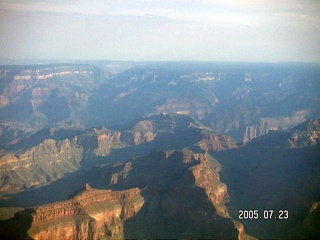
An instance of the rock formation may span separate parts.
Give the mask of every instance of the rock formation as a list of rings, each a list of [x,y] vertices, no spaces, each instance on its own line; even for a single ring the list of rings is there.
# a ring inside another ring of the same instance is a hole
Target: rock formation
[[[5,124],[10,123],[12,129],[18,127],[24,132],[24,136],[12,135],[8,139],[2,138],[4,143],[8,143],[11,137],[15,140],[27,136],[29,132],[33,133],[45,127],[52,127],[60,121],[64,123],[68,120],[73,125],[79,122],[79,111],[81,111],[87,106],[89,97],[95,89],[102,85],[104,78],[101,70],[91,65],[79,64],[53,64],[49,65],[11,66],[0,66],[0,79],[1,83],[0,92],[0,112],[5,115],[1,120],[1,124]]]
[[[263,213],[264,210],[272,209],[276,215],[273,219],[264,219],[263,217],[255,220],[245,219],[240,220],[244,225],[247,233],[260,238],[290,238],[313,239],[319,232],[319,220],[318,200],[320,196],[320,179],[318,174],[320,169],[319,120],[309,120],[291,129],[284,131],[272,131],[265,135],[253,140],[242,147],[237,148],[230,151],[211,152],[223,165],[223,171],[222,176],[225,180],[232,197],[235,201],[230,201],[230,216],[237,218],[241,209],[256,209]],[[278,215],[280,210],[286,210],[289,214],[288,219],[280,220]]]
[[[28,231],[29,236],[34,239],[99,239],[103,236],[108,239],[115,239],[124,238],[123,226],[123,222],[128,219],[135,216],[140,210],[144,203],[144,199],[141,195],[141,190],[137,188],[122,191],[98,190],[92,188],[86,184],[86,189],[73,198],[67,201],[50,204],[35,208],[35,212],[32,216],[33,219],[31,227]]]
[[[209,131],[204,131],[203,135],[203,139],[198,143],[197,144],[200,148],[206,151],[212,150],[217,151],[222,151],[228,149],[236,148],[238,147],[237,144],[232,138],[225,135],[217,134],[215,134]]]
[[[0,192],[9,192],[15,190],[25,189],[59,179],[66,173],[76,171],[80,166],[80,162],[82,159],[83,148],[77,145],[75,139],[70,140],[66,139],[62,141],[56,141],[52,139],[46,139],[41,143],[24,152],[19,154],[5,153],[0,159]]]
[[[281,65],[281,71],[278,66],[266,65],[265,72],[255,66],[240,65],[236,67],[231,64],[221,68],[219,64],[200,65],[178,64],[147,64],[143,66],[134,67],[115,75],[105,75],[100,63],[97,67],[86,64],[58,64],[14,66],[0,66],[0,115],[5,116],[0,122],[0,126],[10,123],[10,127],[24,131],[18,135],[14,136],[15,132],[7,131],[10,140],[16,140],[43,128],[60,127],[83,127],[110,126],[121,123],[127,123],[142,117],[163,113],[172,113],[190,116],[211,128],[216,132],[230,135],[238,142],[242,141],[247,142],[274,129],[280,130],[300,124],[310,117],[320,117],[318,100],[319,96],[318,86],[319,70],[311,66],[299,66]],[[8,139],[0,136],[0,141]],[[146,139],[153,138],[147,134]]]
[[[28,236],[34,239],[86,239],[161,238],[232,238],[245,239],[243,224],[231,219],[226,204],[230,200],[226,185],[220,181],[219,171],[221,170],[221,165],[207,153],[194,153],[185,148],[182,152],[174,151],[156,151],[145,157],[137,158],[123,165],[120,171],[113,172],[105,178],[110,180],[110,190],[97,190],[86,184],[85,189],[78,193],[69,200],[33,207],[32,220],[27,232]]]
[[[290,131],[290,136],[288,140],[289,146],[292,147],[296,147],[300,148],[309,146],[313,146],[320,142],[320,119],[312,119],[307,121],[294,128]]]
[[[113,174],[111,177],[111,184],[124,188],[129,188],[135,186],[152,188],[154,193],[150,195],[159,195],[161,200],[157,203],[152,197],[149,204],[156,205],[158,210],[181,225],[187,227],[181,229],[177,235],[171,235],[171,238],[191,238],[195,237],[210,238],[233,236],[239,235],[239,239],[243,239],[245,235],[242,224],[238,222],[234,224],[229,215],[228,210],[225,204],[230,200],[228,194],[226,185],[220,181],[219,171],[221,170],[221,165],[207,153],[194,153],[187,149],[180,152],[173,151],[167,152],[155,152],[145,158],[137,159],[127,163],[121,171]],[[168,236],[159,234],[155,237],[161,237]],[[148,169],[147,173],[144,169]],[[152,238],[153,236],[146,236]]]
[[[80,168],[80,162],[82,159],[91,159],[108,156],[113,150],[131,148],[145,144],[149,144],[150,150],[157,146],[180,147],[196,144],[206,151],[211,149],[218,151],[237,147],[236,143],[229,137],[213,133],[210,129],[204,130],[204,127],[200,125],[197,126],[192,119],[186,116],[176,115],[157,115],[135,122],[131,128],[120,131],[111,130],[104,127],[85,130],[75,130],[58,128],[44,129],[29,137],[9,146],[7,150],[2,152],[0,156],[0,192],[4,192],[9,193],[13,191],[35,187],[54,181],[62,177],[67,173],[74,172]],[[90,165],[90,160],[86,163]],[[182,139],[177,141],[174,139]],[[153,148],[150,144],[154,144]]]
[[[246,230],[262,237],[287,238],[299,233],[301,237],[316,236],[319,194],[319,120],[305,120],[320,117],[319,96],[319,83],[320,73],[318,64],[262,64],[192,63],[132,63],[115,74],[104,74],[104,62],[92,62],[100,67],[87,64],[55,64],[12,66],[0,66],[0,202],[7,206],[17,206],[13,199],[23,196],[20,200],[30,207],[35,197],[24,200],[24,196],[44,196],[44,202],[49,204],[56,188],[62,196],[54,201],[67,199],[70,194],[75,197],[68,200],[18,212],[12,219],[0,223],[0,237],[6,236],[3,226],[18,226],[21,219],[26,221],[16,238],[56,238],[221,238],[244,238],[244,227],[237,219],[237,209],[266,209],[287,207],[290,211],[290,219],[286,221],[265,221],[245,222]],[[80,189],[86,181],[97,189],[88,187],[78,195],[74,193]],[[86,198],[90,199],[98,210],[94,212]],[[116,197],[118,193],[124,195],[123,200]],[[308,230],[315,235],[307,235]]]

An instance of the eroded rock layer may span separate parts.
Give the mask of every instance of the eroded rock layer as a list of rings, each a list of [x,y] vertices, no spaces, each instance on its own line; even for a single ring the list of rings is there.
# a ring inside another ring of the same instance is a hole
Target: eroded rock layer
[[[230,218],[226,204],[230,199],[226,185],[220,181],[219,172],[222,166],[212,157],[206,153],[194,153],[187,149],[181,151],[156,151],[145,157],[133,159],[120,167],[106,166],[105,171],[110,173],[105,176],[105,180],[110,182],[110,190],[98,190],[86,185],[85,189],[68,200],[34,207],[34,212],[30,215],[32,219],[26,235],[34,239],[96,239],[103,238],[110,239],[139,238],[235,238],[244,239],[244,230],[243,225]]]
[[[141,190],[137,188],[122,191],[100,190],[93,189],[87,185],[85,190],[75,197],[67,201],[50,204],[38,207],[33,215],[33,221],[31,227],[28,231],[29,236],[35,239],[98,239],[102,236],[109,238],[124,238],[123,229],[123,222],[127,219],[135,216],[144,204],[144,200],[141,194]]]
[[[237,222],[234,224],[229,215],[228,210],[225,204],[230,200],[227,190],[227,186],[220,181],[219,171],[221,170],[221,164],[207,153],[194,153],[186,148],[182,152],[174,151],[169,151],[165,152],[159,151],[153,153],[146,157],[140,158],[127,163],[120,172],[112,173],[111,180],[111,184],[119,187],[130,188],[128,187],[138,186],[143,188],[148,187],[146,194],[148,197],[148,206],[144,215],[148,219],[152,222],[156,221],[154,215],[156,216],[161,213],[171,221],[175,222],[174,229],[160,225],[161,232],[154,235],[149,235],[146,231],[144,236],[152,238],[180,238],[194,238],[198,237],[205,238],[233,237],[238,236],[239,239],[244,238],[244,232],[243,225]],[[163,217],[157,217],[158,221],[164,221]],[[165,234],[169,229],[172,235]]]

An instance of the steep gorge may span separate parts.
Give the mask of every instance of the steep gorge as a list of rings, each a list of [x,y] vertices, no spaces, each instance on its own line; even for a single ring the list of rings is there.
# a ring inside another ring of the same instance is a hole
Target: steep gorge
[[[320,168],[319,119],[311,119],[289,130],[269,132],[268,134],[253,140],[242,147],[222,152],[211,152],[219,161],[223,166],[224,171],[221,174],[228,187],[231,198],[237,201],[230,201],[230,215],[237,219],[239,216],[239,210],[258,210],[261,214],[266,210],[272,210],[276,215],[271,219],[264,219],[263,217],[256,219],[244,219],[238,220],[245,225],[247,233],[262,238],[290,238],[313,239],[319,237],[319,214],[317,202],[320,200],[320,181],[319,174]],[[279,219],[278,213],[283,210],[288,211],[289,218],[285,219]]]
[[[8,150],[3,150],[0,155],[0,193],[8,193],[33,187],[38,187],[61,178],[66,174],[80,170],[81,164],[85,164],[88,169],[92,168],[95,163],[94,159],[107,157],[114,151],[123,149],[123,152],[127,152],[128,159],[121,155],[124,159],[119,160],[124,161],[129,159],[135,151],[145,154],[158,147],[170,148],[174,147],[179,148],[197,143],[204,150],[211,150],[220,151],[237,147],[236,143],[229,137],[213,133],[212,131],[203,129],[202,125],[196,125],[192,119],[186,116],[174,115],[157,115],[136,122],[127,129],[120,131],[108,129],[104,127],[84,130],[57,129],[53,128],[40,131],[30,137],[9,146],[4,146]],[[176,139],[181,139],[181,141],[173,141]],[[171,138],[171,142],[167,140]]]
[[[136,158],[123,165],[122,169],[118,172],[119,167],[108,166],[104,167],[106,172],[110,168],[115,168],[104,179],[110,182],[110,189],[106,190],[93,189],[87,184],[84,190],[68,200],[39,206],[33,207],[32,220],[30,227],[27,232],[28,236],[34,239],[84,239],[163,238],[219,238],[223,237],[245,239],[244,226],[230,218],[226,204],[230,200],[226,185],[220,181],[219,172],[222,166],[207,153],[194,153],[186,149],[181,152],[175,151],[156,151],[145,157]]]
[[[207,153],[195,153],[185,148],[182,152],[173,151],[163,152],[159,151],[153,153],[148,156],[128,162],[121,171],[113,174],[111,178],[111,183],[117,187],[126,188],[135,186],[144,187],[148,186],[149,205],[144,216],[152,222],[164,220],[159,213],[165,214],[166,218],[175,223],[176,229],[172,228],[169,232],[176,235],[168,235],[168,227],[163,226],[163,223],[159,223],[161,231],[154,235],[148,235],[145,237],[154,238],[191,238],[198,237],[207,238],[232,237],[238,236],[239,239],[244,239],[245,235],[243,226],[230,218],[226,204],[230,200],[228,195],[226,185],[220,181],[219,171],[221,170],[221,165]],[[144,173],[143,169],[150,169]],[[149,213],[153,211],[153,216]],[[147,229],[145,233],[148,234]]]

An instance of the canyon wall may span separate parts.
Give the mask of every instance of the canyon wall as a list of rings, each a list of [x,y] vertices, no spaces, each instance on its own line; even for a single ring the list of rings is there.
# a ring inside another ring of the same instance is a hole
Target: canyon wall
[[[86,184],[86,189],[73,198],[67,201],[50,204],[38,207],[33,215],[33,221],[31,227],[28,231],[29,236],[35,239],[98,239],[103,236],[107,239],[115,239],[124,238],[123,231],[123,222],[129,218],[134,217],[139,211],[145,202],[141,194],[141,190],[137,188],[122,191],[98,190],[92,188]]]
[[[46,139],[41,143],[22,153],[13,154],[11,153],[7,153],[0,158],[0,192],[4,192],[25,189],[42,184],[53,181],[62,177],[66,173],[76,171],[80,166],[80,162],[83,157],[83,148],[77,145],[75,138],[71,140],[67,139],[62,141],[58,141],[51,139]]]
[[[227,208],[225,204],[230,200],[227,190],[227,186],[220,181],[219,171],[221,170],[221,165],[207,153],[194,153],[186,149],[181,152],[172,151],[162,152],[154,152],[150,156],[128,162],[120,172],[114,173],[111,177],[111,184],[127,188],[135,186],[152,188],[157,194],[153,193],[149,205],[151,205],[177,224],[177,229],[171,231],[178,235],[171,235],[171,237],[192,238],[197,237],[206,238],[233,237],[237,236],[240,239],[244,239],[245,234],[243,225],[231,219]],[[161,200],[155,200],[154,195],[158,195]],[[148,173],[142,170],[148,168]],[[164,234],[159,236],[168,236]]]

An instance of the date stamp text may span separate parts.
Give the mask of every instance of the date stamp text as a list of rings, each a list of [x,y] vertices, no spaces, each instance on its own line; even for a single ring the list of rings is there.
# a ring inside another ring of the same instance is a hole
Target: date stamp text
[[[238,213],[238,219],[241,220],[247,220],[262,219],[269,220],[274,219],[285,220],[289,218],[289,211],[287,210],[279,210],[277,211],[269,209],[270,210],[265,210],[261,211],[257,210],[239,210]]]

